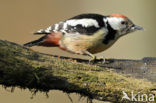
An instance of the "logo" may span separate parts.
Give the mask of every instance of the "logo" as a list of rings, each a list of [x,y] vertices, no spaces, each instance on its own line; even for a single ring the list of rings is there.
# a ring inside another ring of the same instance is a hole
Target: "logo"
[[[128,96],[128,94],[124,91],[122,91],[123,95],[123,96],[121,100],[121,101],[125,100],[132,101],[141,101],[145,102],[145,101],[149,102],[152,101],[150,102],[155,101],[154,98],[154,94],[141,94],[139,91],[136,95],[132,90],[130,96]]]

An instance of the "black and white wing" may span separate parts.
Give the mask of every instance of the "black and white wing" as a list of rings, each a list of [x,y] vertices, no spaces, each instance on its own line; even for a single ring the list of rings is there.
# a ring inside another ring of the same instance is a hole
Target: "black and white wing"
[[[100,29],[101,28],[107,25],[105,24],[104,19],[106,17],[98,14],[81,14],[83,15],[79,15],[74,17],[62,22],[60,22],[57,24],[51,26],[46,29],[42,29],[34,33],[35,34],[50,34],[52,32],[61,32],[65,34],[68,33],[74,33],[85,34],[90,35],[94,33]]]

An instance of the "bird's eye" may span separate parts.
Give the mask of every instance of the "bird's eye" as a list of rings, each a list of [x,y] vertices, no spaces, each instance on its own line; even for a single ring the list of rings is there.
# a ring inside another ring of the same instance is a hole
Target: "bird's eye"
[[[121,25],[122,23],[123,25],[127,23],[125,21],[121,21]]]

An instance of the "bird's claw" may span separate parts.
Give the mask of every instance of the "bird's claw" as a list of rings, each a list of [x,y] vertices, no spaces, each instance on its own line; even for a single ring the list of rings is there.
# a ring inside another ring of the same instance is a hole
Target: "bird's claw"
[[[106,61],[106,60],[104,56],[100,57],[97,57],[96,56],[92,57],[89,61],[89,64],[93,64],[99,61],[103,61],[102,62],[103,65]]]

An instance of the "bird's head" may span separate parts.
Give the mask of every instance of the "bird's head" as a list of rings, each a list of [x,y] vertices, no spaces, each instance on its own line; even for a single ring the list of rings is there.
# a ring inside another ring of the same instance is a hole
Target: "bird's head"
[[[134,24],[130,19],[123,15],[119,14],[111,14],[113,15],[109,15],[107,19],[109,24],[110,25],[112,29],[116,30],[119,36],[122,36],[129,33],[133,32],[137,30],[145,30],[143,28]]]

